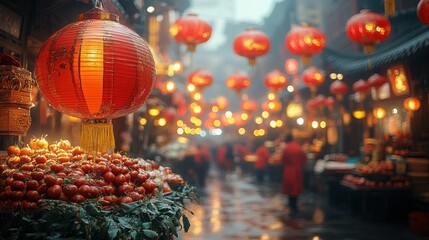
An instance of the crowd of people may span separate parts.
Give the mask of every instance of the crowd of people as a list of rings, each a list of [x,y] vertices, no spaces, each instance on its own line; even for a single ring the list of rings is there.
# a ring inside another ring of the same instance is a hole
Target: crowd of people
[[[244,142],[223,142],[219,144],[215,144],[210,142],[202,142],[190,141],[182,144],[176,143],[158,148],[152,144],[145,152],[145,158],[161,162],[165,166],[170,166],[186,180],[191,184],[201,188],[205,186],[210,169],[220,177],[225,178],[233,174],[251,176],[257,184],[262,184],[272,177],[272,181],[280,180],[281,186],[280,190],[287,198],[287,202],[292,213],[296,213],[298,209],[297,199],[303,190],[303,170],[307,157],[305,151],[301,145],[294,140],[292,134],[287,134],[286,138],[273,142],[267,141],[263,139],[256,139],[250,146]],[[274,170],[279,170],[279,178],[275,179],[269,171],[269,167],[274,165]]]

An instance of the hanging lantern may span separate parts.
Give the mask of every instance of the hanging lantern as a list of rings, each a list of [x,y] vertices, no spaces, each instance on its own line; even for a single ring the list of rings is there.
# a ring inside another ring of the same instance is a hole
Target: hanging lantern
[[[293,54],[301,56],[301,60],[304,65],[310,64],[312,59],[312,55],[318,54],[323,51],[326,44],[326,39],[324,33],[315,27],[310,26],[304,23],[300,26],[294,27],[289,31],[285,38],[285,45],[288,50]]]
[[[371,88],[372,87],[373,87],[377,89],[384,85],[384,84],[388,83],[388,79],[387,78],[382,76],[378,74],[375,74],[368,78],[367,82]]]
[[[277,112],[281,110],[282,109],[282,105],[281,101],[280,101],[276,99],[272,100],[268,100],[263,103],[261,107],[262,109],[262,110],[270,112]]]
[[[254,66],[256,63],[256,57],[264,55],[270,50],[270,39],[266,34],[262,32],[252,28],[248,28],[243,32],[236,36],[233,43],[233,48],[235,53],[240,56],[246,57],[250,66]]]
[[[427,25],[429,25],[429,0],[420,0],[420,1],[417,6],[417,15],[418,17],[421,22]]]
[[[347,84],[342,81],[338,80],[337,80],[332,83],[331,82],[330,88],[330,92],[335,95],[337,100],[341,101],[344,97],[344,95],[348,92],[349,88],[348,88]]]
[[[312,112],[314,112],[317,108],[317,104],[315,100],[315,98],[311,98],[313,99],[309,99],[306,104],[306,107],[307,111]]]
[[[189,83],[194,85],[198,88],[200,89],[204,89],[206,87],[211,85],[213,81],[213,77],[211,73],[209,71],[201,69],[198,69],[191,73],[188,77],[188,81]]]
[[[305,85],[309,87],[313,95],[316,93],[316,88],[324,82],[325,76],[324,78],[324,73],[320,70],[312,66],[308,68],[302,73],[302,78]]]
[[[290,118],[296,118],[302,116],[303,111],[302,106],[300,103],[296,102],[292,102],[287,106],[286,111],[286,115]]]
[[[299,64],[297,60],[293,58],[290,58],[285,61],[285,69],[288,74],[292,75],[296,75],[298,73],[299,69]]]
[[[359,43],[363,45],[364,53],[368,54],[372,54],[375,50],[375,45],[386,40],[389,36],[391,31],[391,25],[388,19],[384,16],[380,14],[366,10],[362,10],[360,13],[353,16],[347,21],[346,26],[346,32],[349,38],[353,41]]]
[[[178,43],[182,44],[186,44],[189,52],[194,52],[196,49],[196,45],[206,42],[210,39],[212,32],[212,27],[205,21],[201,19],[195,13],[190,13],[185,16],[179,18],[170,26],[169,30],[170,34]]]
[[[374,108],[373,111],[373,115],[375,118],[380,119],[384,118],[386,115],[386,110],[384,108],[378,107],[379,108]]]
[[[277,70],[275,70],[266,74],[264,78],[264,82],[267,88],[274,89],[272,90],[277,91],[282,88],[286,87],[288,82],[287,78],[284,74]]]
[[[258,103],[256,101],[249,99],[245,100],[244,99],[241,103],[241,109],[246,112],[251,113],[257,110],[258,106]]]
[[[69,24],[51,36],[42,46],[35,62],[35,74],[40,90],[43,95],[55,109],[65,114],[83,119],[81,139],[81,147],[88,151],[106,151],[114,149],[113,128],[110,119],[120,117],[131,113],[138,109],[146,100],[152,89],[155,77],[154,59],[146,42],[135,32],[120,24],[116,15],[107,13],[99,8],[95,8],[90,11],[79,16],[79,21]]]
[[[421,104],[419,99],[418,99],[414,97],[410,97],[410,98],[405,99],[403,103],[404,108],[405,108],[410,111],[417,111],[420,107]]]
[[[232,89],[238,94],[240,94],[242,90],[249,87],[250,85],[250,79],[247,75],[243,73],[238,72],[230,75],[228,77],[226,81],[226,87]]]
[[[359,98],[358,101],[363,101],[365,98],[366,93],[370,90],[370,86],[365,80],[361,79],[359,80],[353,84],[353,91],[357,93],[358,93]]]

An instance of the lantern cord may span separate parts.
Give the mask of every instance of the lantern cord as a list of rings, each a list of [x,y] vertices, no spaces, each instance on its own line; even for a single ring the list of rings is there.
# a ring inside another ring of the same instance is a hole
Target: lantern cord
[[[115,146],[113,130],[113,124],[109,121],[100,122],[92,121],[82,121],[81,140],[81,147],[87,151],[95,153],[101,152],[102,153],[107,152],[111,150],[114,150]]]

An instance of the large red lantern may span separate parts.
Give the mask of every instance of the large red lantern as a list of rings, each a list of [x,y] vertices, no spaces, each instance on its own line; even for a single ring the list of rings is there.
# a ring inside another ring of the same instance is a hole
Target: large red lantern
[[[359,94],[359,99],[357,100],[361,101],[364,100],[366,94],[370,89],[371,87],[365,80],[361,79],[359,80],[353,84],[353,91]]]
[[[197,69],[188,76],[188,82],[193,84],[198,88],[203,89],[206,87],[211,85],[213,81],[213,77],[211,73],[209,71],[202,69]]]
[[[116,15],[104,12],[99,7],[79,16],[79,21],[69,24],[52,35],[42,46],[35,62],[35,76],[40,90],[43,95],[55,109],[65,114],[83,119],[81,141],[81,146],[88,151],[106,151],[114,148],[113,130],[111,120],[131,113],[138,109],[146,100],[152,89],[155,77],[154,59],[147,44],[139,35],[128,28],[120,24]]]
[[[237,55],[242,56],[248,58],[248,63],[252,66],[256,64],[256,57],[264,55],[270,50],[270,39],[266,34],[262,32],[252,28],[248,28],[243,32],[236,36],[233,43],[233,47],[234,51]]]
[[[417,15],[421,22],[427,25],[429,25],[429,0],[420,0],[420,1],[417,6]]]
[[[349,89],[347,85],[347,84],[342,81],[339,80],[335,80],[330,86],[330,92],[336,96],[336,99],[341,101],[346,93],[347,93]]]
[[[372,87],[373,87],[377,89],[384,85],[384,84],[388,83],[388,79],[385,77],[378,74],[373,74],[373,75],[369,77],[367,81],[371,88]]]
[[[242,90],[249,87],[251,82],[250,83],[250,78],[245,74],[243,73],[237,72],[228,76],[226,82],[226,87],[227,87],[234,90],[238,94],[240,94]]]
[[[326,39],[324,33],[315,27],[306,24],[302,24],[302,26],[293,27],[288,33],[285,38],[285,45],[288,50],[293,54],[301,56],[301,61],[302,59],[303,64],[307,65],[311,63],[312,55],[319,54],[324,48],[326,44]]]
[[[302,73],[302,79],[305,85],[309,87],[312,93],[315,94],[316,92],[316,88],[324,82],[325,76],[324,78],[324,73],[320,70],[312,66],[308,68]]]
[[[288,82],[287,79],[286,75],[277,70],[275,70],[266,74],[264,78],[264,82],[267,88],[274,89],[272,90],[277,91],[282,88],[286,87]]]
[[[206,22],[198,17],[197,14],[190,13],[185,16],[179,18],[170,26],[169,30],[170,34],[177,42],[182,44],[186,44],[189,52],[194,52],[196,48],[196,45],[203,43],[209,40],[212,33],[212,29],[211,25]]]
[[[360,13],[353,16],[347,21],[346,26],[346,32],[349,38],[353,41],[359,43],[363,45],[364,52],[367,54],[372,54],[375,49],[375,44],[385,41],[389,37],[391,30],[391,25],[388,19],[384,16],[380,14],[366,10],[362,10]]]

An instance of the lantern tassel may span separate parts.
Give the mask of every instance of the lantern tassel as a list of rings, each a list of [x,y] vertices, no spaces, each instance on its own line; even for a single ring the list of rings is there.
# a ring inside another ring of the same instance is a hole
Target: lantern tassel
[[[82,122],[81,139],[81,147],[85,150],[89,152],[107,152],[115,148],[115,144],[113,130],[113,125],[111,120],[87,120]]]

